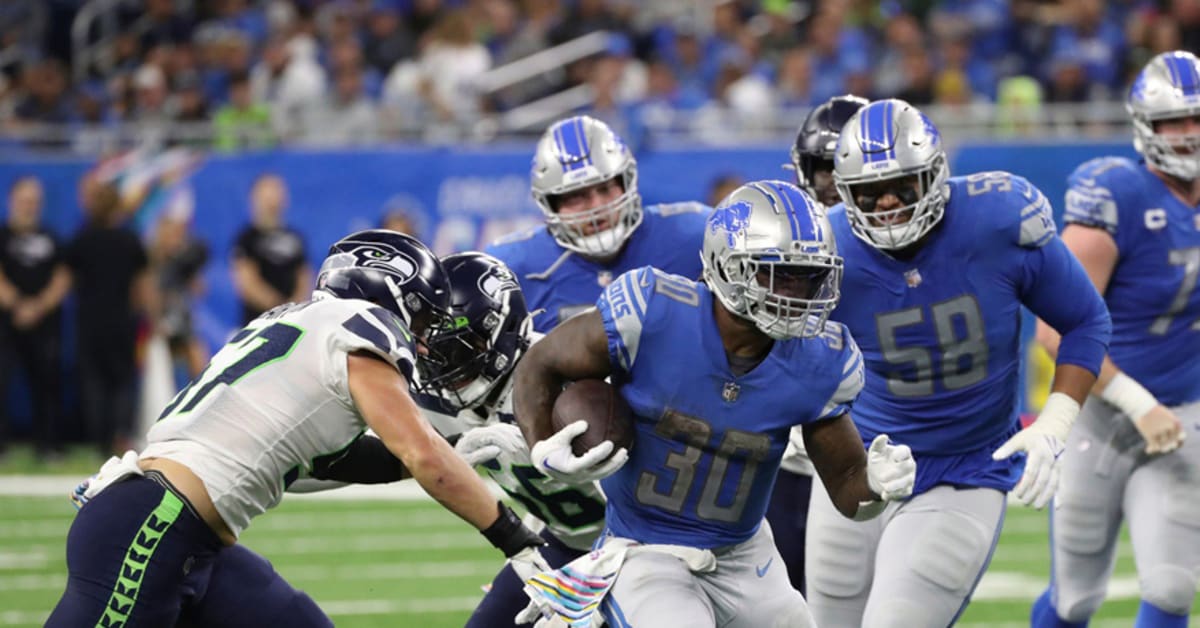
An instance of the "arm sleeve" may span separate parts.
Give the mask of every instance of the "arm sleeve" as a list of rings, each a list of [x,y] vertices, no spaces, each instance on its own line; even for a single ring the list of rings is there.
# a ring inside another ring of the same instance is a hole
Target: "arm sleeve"
[[[657,278],[650,267],[643,267],[621,275],[608,286],[597,301],[597,306],[602,318],[607,338],[610,361],[614,371],[627,373],[631,371],[637,358],[643,336],[649,320],[648,314]]]
[[[364,484],[376,484],[393,482],[409,478],[411,474],[400,460],[393,455],[379,438],[369,435],[363,435],[346,448],[341,456],[325,463],[315,465],[310,475],[315,479]]]
[[[1030,310],[1062,335],[1057,363],[1077,365],[1097,375],[1103,359],[1106,354],[1111,333],[1111,322],[1107,308],[1082,266],[1059,237],[1054,237],[1048,244],[1026,253],[1022,270],[1023,280],[1021,300]]]

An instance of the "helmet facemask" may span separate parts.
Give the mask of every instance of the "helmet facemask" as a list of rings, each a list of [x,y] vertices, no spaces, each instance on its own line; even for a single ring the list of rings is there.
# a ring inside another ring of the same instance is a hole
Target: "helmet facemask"
[[[1153,118],[1131,110],[1134,132],[1135,149],[1157,170],[1188,181],[1200,178],[1200,133],[1178,134],[1161,133],[1157,127],[1162,122],[1200,115],[1200,106],[1194,111],[1186,111],[1177,115],[1164,115]]]
[[[637,171],[631,168],[611,179],[551,195],[543,195],[538,200],[546,216],[547,228],[558,243],[565,248],[589,257],[602,258],[610,257],[618,253],[643,219],[641,200],[636,187]],[[608,203],[579,212],[564,214],[559,207],[560,198],[577,190],[612,182],[619,180],[623,190],[619,197]]]
[[[505,381],[528,346],[532,328],[532,316],[528,316],[514,329],[504,328],[505,315],[490,310],[481,321],[472,322],[464,317],[455,317],[432,335],[430,342],[430,353],[432,357],[422,375],[425,385],[434,393],[459,410],[478,407],[489,400]]]
[[[721,284],[715,292],[728,309],[752,321],[761,332],[777,340],[813,337],[821,332],[828,317],[837,306],[842,272],[842,258],[822,252],[796,252],[781,254],[777,251],[730,251],[722,258],[715,260],[715,267],[721,275]]]
[[[839,177],[836,184],[840,196],[845,205],[848,219],[855,235],[874,247],[885,250],[903,249],[917,242],[942,219],[947,199],[946,186],[949,175],[945,154],[938,154],[928,166],[909,173],[876,178],[858,177],[849,181]],[[894,194],[901,202],[902,206],[882,211],[875,211],[877,200],[888,194]]]

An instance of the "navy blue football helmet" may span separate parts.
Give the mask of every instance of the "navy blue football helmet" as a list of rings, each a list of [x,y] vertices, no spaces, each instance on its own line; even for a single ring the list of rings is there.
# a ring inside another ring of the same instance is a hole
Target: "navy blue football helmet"
[[[532,323],[523,294],[513,272],[500,260],[481,252],[466,252],[446,256],[442,262],[449,276],[451,286],[450,315],[445,326],[432,336],[430,350],[435,359],[430,361],[421,378],[428,387],[457,409],[477,408],[486,403],[495,402],[506,388],[507,380],[520,357],[529,348]]]
[[[832,180],[833,163],[837,141],[846,122],[860,109],[869,103],[866,99],[848,94],[833,97],[813,109],[801,125],[790,154],[792,165],[795,169],[797,184],[814,198],[829,208],[840,201],[836,187]],[[828,176],[828,180],[818,182],[816,174],[819,170]]]
[[[437,257],[420,241],[408,235],[384,229],[359,231],[344,237],[331,246],[317,276],[316,290],[338,298],[370,301],[396,314],[420,342],[426,342],[430,332],[443,326],[450,307],[450,282],[446,271]]]

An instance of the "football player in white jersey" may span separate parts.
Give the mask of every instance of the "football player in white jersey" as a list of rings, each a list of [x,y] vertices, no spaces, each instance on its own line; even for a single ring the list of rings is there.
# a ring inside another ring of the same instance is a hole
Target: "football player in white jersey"
[[[428,330],[440,328],[449,304],[449,283],[443,265],[417,240],[395,232],[378,230],[355,233],[334,244],[320,271],[312,301],[281,306],[252,321],[217,353],[203,373],[173,399],[148,435],[146,449],[109,462],[91,485],[67,538],[68,585],[47,626],[171,626],[185,605],[200,600],[221,617],[189,617],[191,623],[228,626],[324,626],[333,625],[310,598],[288,585],[265,561],[226,561],[214,569],[218,557],[258,515],[277,504],[288,484],[301,475],[352,482],[362,469],[394,468],[396,478],[412,476],[439,502],[477,528],[496,547],[515,560],[542,563],[535,548],[543,543],[490,490],[421,414],[409,391],[415,368],[424,361]],[[370,460],[398,460],[401,464],[375,464]],[[379,438],[363,435],[369,427]]]
[[[605,500],[596,482],[571,486],[540,473],[531,461],[529,450],[513,417],[511,397],[513,369],[538,333],[532,331],[532,319],[514,273],[498,259],[481,252],[466,252],[442,258],[451,282],[451,330],[437,333],[430,349],[440,358],[422,371],[422,380],[439,396],[441,408],[422,394],[417,399],[432,423],[444,434],[456,440],[456,449],[470,464],[482,467],[514,500],[522,504],[530,515],[546,524],[540,535],[547,544],[538,550],[551,567],[560,567],[588,551],[604,527]],[[495,577],[488,592],[467,622],[465,628],[492,628],[511,625],[530,599],[522,592],[526,575],[518,573],[514,565],[506,565]]]

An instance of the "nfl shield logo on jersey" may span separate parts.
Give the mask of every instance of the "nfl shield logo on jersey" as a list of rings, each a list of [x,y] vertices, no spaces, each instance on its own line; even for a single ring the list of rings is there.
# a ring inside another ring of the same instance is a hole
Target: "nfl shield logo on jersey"
[[[607,270],[602,270],[597,273],[597,282],[600,287],[606,287],[612,283],[613,277],[612,272]]]
[[[740,393],[740,386],[733,382],[726,382],[723,388],[722,397],[726,403],[731,403],[737,400]]]
[[[916,288],[922,283],[922,278],[918,269],[912,269],[905,272],[904,275],[907,287]]]

